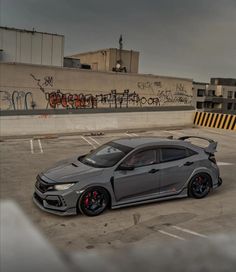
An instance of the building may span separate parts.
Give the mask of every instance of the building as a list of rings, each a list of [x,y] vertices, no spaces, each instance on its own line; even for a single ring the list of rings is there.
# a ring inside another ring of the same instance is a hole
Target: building
[[[139,52],[131,50],[123,50],[122,37],[120,37],[118,49],[113,48],[78,54],[64,58],[64,36],[60,35],[12,28],[0,27],[0,51],[1,55],[0,64],[0,110],[5,111],[32,110],[31,111],[37,110],[62,109],[60,110],[87,108],[109,108],[111,111],[116,108],[140,108],[151,107],[155,108],[165,106],[183,109],[192,108],[192,79],[184,78],[145,74],[138,74],[139,58]]]
[[[108,48],[110,49],[104,49],[96,51],[81,53],[69,56],[70,58],[79,59],[81,63],[85,64],[90,65],[92,70],[95,71],[109,72],[110,71],[121,72],[134,73],[138,73],[139,65],[139,52],[131,50],[127,50],[112,48]]]
[[[236,79],[228,78],[211,78],[210,83],[193,82],[193,103],[195,108],[199,111],[205,111],[225,113],[229,113],[236,114]]]
[[[13,28],[4,27],[0,27],[0,62],[9,63],[20,63],[42,65],[56,66],[63,67],[64,49],[64,36],[56,34],[42,32],[38,32],[34,30],[17,29]]]

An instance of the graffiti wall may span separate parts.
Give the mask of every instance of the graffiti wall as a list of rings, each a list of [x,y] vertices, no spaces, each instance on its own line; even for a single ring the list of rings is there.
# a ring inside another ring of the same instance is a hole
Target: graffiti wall
[[[177,78],[148,75],[106,73],[64,68],[47,67],[17,64],[0,64],[1,73],[0,92],[0,110],[23,110],[46,109],[67,109],[90,108],[105,108],[152,107],[184,105],[191,105],[192,97],[192,80]]]

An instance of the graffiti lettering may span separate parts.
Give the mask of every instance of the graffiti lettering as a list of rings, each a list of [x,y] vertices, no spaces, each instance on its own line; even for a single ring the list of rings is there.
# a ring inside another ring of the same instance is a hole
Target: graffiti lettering
[[[161,82],[138,82],[137,84],[138,88],[144,90],[144,89],[153,90],[151,91],[158,89],[156,88],[161,87]]]
[[[29,75],[37,82],[37,85],[44,94],[45,92],[44,86],[45,87],[53,87],[53,77],[51,76],[45,76],[43,80],[37,78],[32,74]]]
[[[113,90],[109,93],[105,94],[99,94],[95,95],[89,94],[84,94],[82,93],[78,94],[64,93],[59,90],[55,91],[57,92],[46,93],[46,98],[48,102],[48,106],[55,109],[60,107],[65,108],[97,108],[99,103],[103,105],[108,105],[109,107],[120,108],[125,107],[129,107],[129,105],[138,106],[142,107],[144,105],[152,105],[156,106],[160,105],[159,97],[151,97],[147,98],[145,97],[141,97],[135,92],[130,93],[129,90],[125,90],[119,93],[115,90]]]
[[[19,91],[13,91],[12,93],[8,91],[0,91],[1,95],[1,102],[5,103],[6,104],[7,102],[6,110],[27,110],[30,108],[34,109],[36,106],[36,104],[33,99],[33,95],[31,92]]]

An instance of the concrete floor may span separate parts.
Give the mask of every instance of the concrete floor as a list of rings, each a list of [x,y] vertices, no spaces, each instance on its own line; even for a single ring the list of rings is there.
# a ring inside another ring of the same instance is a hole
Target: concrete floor
[[[100,136],[65,136],[57,138],[27,139],[11,139],[0,142],[1,162],[1,183],[0,198],[5,199],[13,199],[20,205],[38,229],[42,231],[49,241],[59,249],[65,251],[91,251],[99,249],[121,248],[132,245],[140,246],[145,242],[149,244],[168,243],[177,240],[185,241],[197,237],[204,239],[213,234],[222,233],[228,234],[236,232],[236,214],[235,203],[236,185],[235,181],[236,171],[236,133],[230,131],[211,129],[199,129],[187,128],[185,129],[173,130],[139,131],[127,133],[111,133]],[[36,175],[41,171],[59,160],[86,153],[90,150],[112,139],[123,137],[153,135],[179,137],[185,135],[195,135],[209,137],[219,142],[217,156],[224,184],[205,199],[198,200],[189,198],[167,201],[108,211],[97,217],[93,218],[82,216],[61,217],[43,212],[36,207],[32,201],[32,197]]]

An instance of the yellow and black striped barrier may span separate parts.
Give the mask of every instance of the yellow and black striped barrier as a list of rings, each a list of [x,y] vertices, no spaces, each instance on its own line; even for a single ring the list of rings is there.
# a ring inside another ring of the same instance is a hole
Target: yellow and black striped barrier
[[[194,120],[194,124],[200,126],[213,128],[217,128],[231,130],[236,130],[236,115],[226,114],[217,113],[203,112],[196,112],[195,115]]]

